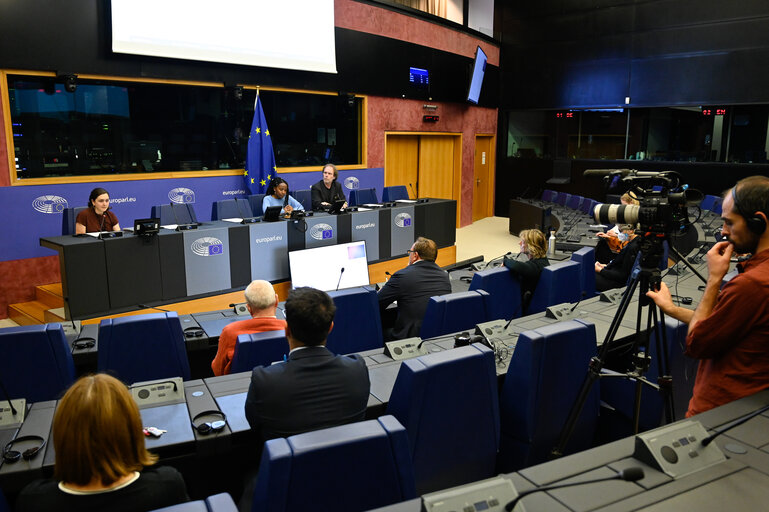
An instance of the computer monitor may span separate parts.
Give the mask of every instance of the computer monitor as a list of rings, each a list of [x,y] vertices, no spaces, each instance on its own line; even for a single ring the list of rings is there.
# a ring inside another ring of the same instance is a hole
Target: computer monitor
[[[365,240],[347,243],[294,251],[289,252],[289,266],[292,284],[292,288],[307,286],[326,291],[364,286],[370,284]]]

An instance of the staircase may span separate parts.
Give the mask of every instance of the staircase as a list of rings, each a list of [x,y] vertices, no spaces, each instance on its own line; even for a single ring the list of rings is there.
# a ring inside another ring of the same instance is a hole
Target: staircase
[[[64,321],[64,315],[62,289],[61,283],[54,283],[35,287],[35,292],[36,300],[28,302],[12,304],[8,306],[8,317],[19,325],[30,325]]]

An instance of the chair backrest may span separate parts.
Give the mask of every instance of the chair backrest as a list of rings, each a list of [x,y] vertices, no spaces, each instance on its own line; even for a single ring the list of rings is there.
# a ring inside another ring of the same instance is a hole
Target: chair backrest
[[[576,195],[571,195],[568,199],[566,203],[566,206],[572,209],[576,210],[580,209],[581,206],[584,199],[582,196]]]
[[[487,310],[487,317],[492,320],[499,319],[508,320],[522,316],[521,286],[520,282],[505,266],[483,270],[475,273],[470,284],[469,291],[483,290],[490,294],[486,304]]]
[[[384,187],[382,197],[382,202],[389,202],[399,200],[408,200],[409,198],[407,187],[403,185],[399,185],[397,186],[392,186]]]
[[[151,214],[151,218],[160,218],[160,225],[185,224],[197,223],[196,215],[192,206],[189,202],[179,205],[171,203],[169,204],[156,205],[152,207]]]
[[[334,326],[327,339],[327,349],[336,354],[349,354],[384,347],[378,298],[376,291],[369,287],[362,287],[328,292],[337,307],[334,322]]]
[[[666,316],[665,321],[665,334],[667,342],[667,356],[669,373],[672,377],[673,402],[679,409],[676,413],[676,419],[682,419],[692,394],[696,371],[696,362],[689,360],[694,364],[688,364],[684,355],[688,325]],[[612,427],[617,438],[633,434],[633,423],[636,381],[632,379],[618,378],[608,378],[602,380],[600,393],[601,399],[625,420],[623,430],[619,424]],[[641,405],[639,420],[639,432],[662,426],[664,418],[664,401],[661,393],[646,386],[642,386]],[[657,334],[655,330],[651,335],[647,354],[651,359],[645,378],[654,384],[660,375],[657,347]]]
[[[263,216],[263,200],[266,194],[252,194],[247,197],[251,211],[254,216]]]
[[[494,352],[478,343],[471,345],[407,360],[400,367],[389,401],[387,411],[398,419],[408,431],[418,495],[493,476],[499,444],[499,414],[498,387],[494,363]]]
[[[573,320],[553,324],[520,334],[507,371],[500,397],[500,415],[502,438],[500,444],[499,470],[506,472],[547,461],[552,448],[556,445],[561,431],[588,372],[590,360],[596,353],[596,337],[594,324],[580,320]],[[591,446],[597,423],[599,408],[599,385],[597,380],[590,389],[582,411],[569,442],[565,448],[567,454],[585,449]]]
[[[581,298],[582,290],[580,282],[581,264],[575,261],[565,261],[545,267],[542,271],[526,313],[532,314],[544,311],[550,306],[568,302],[576,302]]]
[[[298,202],[302,204],[302,205],[306,211],[312,210],[311,189],[304,189],[302,190],[292,191],[291,194]]]
[[[556,197],[554,202],[564,207],[571,197],[571,194],[569,194],[565,192],[559,192]]]
[[[230,373],[236,373],[250,371],[257,366],[269,366],[272,362],[283,360],[284,356],[288,354],[289,350],[288,341],[283,330],[246,334],[242,334],[237,337]]]
[[[555,202],[556,198],[559,194],[555,191],[547,189],[544,189],[541,197],[542,201],[551,202]]]
[[[420,332],[420,337],[424,339],[473,328],[476,324],[485,322],[491,319],[487,311],[487,304],[490,298],[489,293],[481,289],[472,291],[454,293],[431,297],[427,305]]]
[[[570,259],[580,264],[580,285],[582,297],[585,299],[590,298],[596,295],[595,272],[595,249],[591,247],[584,247],[573,253]]]
[[[192,501],[158,509],[153,510],[152,512],[237,512],[238,509],[229,493],[226,492],[210,496],[204,500],[200,500]]]
[[[580,208],[581,211],[592,218],[594,211],[596,205],[601,204],[597,201],[592,199],[585,198]]]
[[[712,195],[706,195],[703,199],[700,204],[700,209],[705,210],[712,211],[716,213],[721,213],[721,208],[722,198],[718,196]]]
[[[278,512],[302,510],[329,510],[347,512],[372,509],[414,498],[416,494],[407,433],[403,426],[392,416],[382,416],[377,419],[314,431],[285,438],[272,439],[265,443],[253,495],[252,512]],[[323,492],[312,492],[307,483],[313,488]]]
[[[377,197],[375,188],[366,188],[364,189],[353,189],[350,191],[349,204],[351,206],[355,206],[365,204],[372,204],[379,203]]]
[[[73,382],[75,373],[71,351],[60,323],[0,328],[0,375],[11,399],[24,398],[30,402],[46,401],[59,398]]]
[[[65,208],[62,213],[62,235],[70,235],[75,233],[75,227],[77,215],[82,211],[86,209],[86,207],[73,207],[71,208]]]
[[[228,218],[240,218],[253,216],[254,214],[248,199],[239,198],[235,199],[217,200],[213,205],[212,220],[220,220]]]
[[[98,371],[109,371],[129,385],[136,382],[177,377],[190,380],[190,369],[187,357],[184,335],[177,312],[166,312],[115,318],[102,320],[99,326],[98,343]]]

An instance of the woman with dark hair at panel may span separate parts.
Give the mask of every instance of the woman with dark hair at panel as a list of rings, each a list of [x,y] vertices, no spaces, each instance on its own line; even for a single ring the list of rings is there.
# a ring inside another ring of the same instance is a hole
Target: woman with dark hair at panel
[[[337,182],[338,176],[338,171],[333,164],[327,163],[322,170],[322,179],[311,186],[312,206],[313,210],[328,210],[336,200],[346,200],[341,184]],[[347,207],[346,201],[343,207]]]
[[[67,391],[57,407],[53,423],[53,438],[56,457],[54,473],[55,480],[38,480],[27,485],[20,493],[16,503],[16,512],[43,511],[148,511],[189,501],[184,480],[176,469],[168,467],[151,467],[158,458],[146,450],[141,419],[137,405],[125,385],[115,378],[104,373],[82,377]]]
[[[621,225],[618,239],[626,243],[620,252],[607,265],[598,261],[595,262],[596,279],[596,291],[601,292],[616,288],[620,288],[625,287],[633,269],[640,247],[641,238],[637,236],[633,225]]]
[[[288,183],[283,179],[279,177],[275,177],[270,182],[267,189],[266,194],[263,200],[262,211],[265,212],[268,207],[277,206],[282,206],[280,215],[290,215],[294,210],[303,211],[304,209],[303,205],[290,195]]]
[[[524,299],[531,296],[534,292],[543,268],[549,265],[549,261],[546,256],[547,248],[547,241],[544,233],[537,229],[524,230],[519,233],[520,243],[520,252],[526,256],[528,260],[520,261],[506,256],[503,261],[504,266],[510,269],[511,273],[517,277],[521,284],[521,292]],[[524,309],[528,304],[524,303]]]
[[[94,232],[109,231],[120,231],[119,223],[115,214],[111,211],[109,206],[110,200],[108,192],[103,188],[97,187],[90,192],[88,208],[80,212],[77,216],[75,230],[76,234],[82,234]]]

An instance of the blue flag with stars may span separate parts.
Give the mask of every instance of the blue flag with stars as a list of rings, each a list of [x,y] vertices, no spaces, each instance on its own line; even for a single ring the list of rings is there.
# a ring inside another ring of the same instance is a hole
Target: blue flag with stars
[[[247,145],[247,155],[244,175],[246,188],[250,194],[265,193],[268,184],[276,172],[276,168],[272,142],[260,99],[257,93],[252,124]]]

